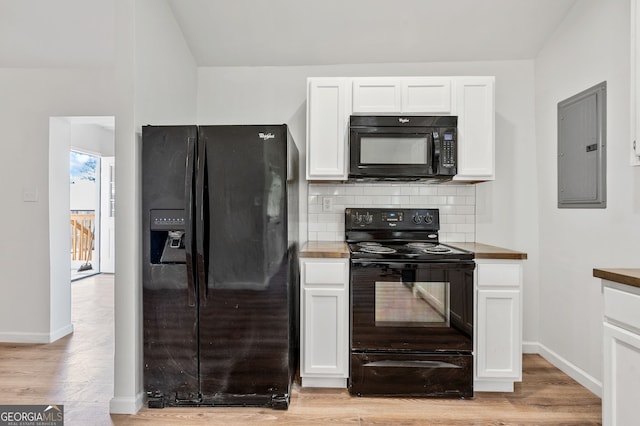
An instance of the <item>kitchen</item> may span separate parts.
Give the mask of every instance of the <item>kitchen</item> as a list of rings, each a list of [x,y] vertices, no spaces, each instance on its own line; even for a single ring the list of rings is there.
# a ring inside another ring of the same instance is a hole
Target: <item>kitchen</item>
[[[13,101],[2,104],[7,139],[20,142],[8,147],[8,155],[18,158],[31,157],[34,150],[46,150],[46,129],[37,127],[26,137],[19,129],[25,125],[72,109],[87,114],[108,114],[118,107],[116,152],[122,188],[118,201],[122,214],[117,226],[119,238],[116,316],[117,355],[114,409],[129,410],[139,391],[132,378],[139,372],[137,355],[129,349],[138,341],[136,308],[139,300],[135,284],[138,280],[137,248],[130,236],[139,234],[135,224],[124,219],[137,216],[135,189],[126,190],[136,179],[137,146],[134,135],[139,124],[167,122],[200,122],[210,124],[237,122],[239,117],[248,122],[288,122],[298,144],[305,140],[305,83],[308,76],[491,75],[496,77],[496,181],[474,185],[476,210],[475,240],[520,250],[529,254],[525,267],[523,332],[525,351],[539,352],[559,366],[582,375],[583,384],[596,392],[602,379],[601,330],[602,314],[600,284],[590,273],[595,266],[633,266],[638,248],[638,170],[629,166],[629,3],[625,1],[603,2],[574,1],[556,33],[550,34],[540,51],[514,59],[484,59],[471,56],[450,61],[379,64],[359,64],[342,61],[348,65],[198,67],[190,56],[168,5],[155,7],[141,1],[137,7],[144,11],[135,23],[139,32],[136,47],[128,46],[127,37],[133,37],[130,10],[119,4],[115,12],[124,41],[117,51],[124,56],[124,71],[115,82],[110,69],[35,69],[27,73],[14,69],[3,69],[1,82]],[[609,207],[604,210],[557,210],[555,205],[556,103],[601,81],[608,81],[608,153]],[[16,295],[2,310],[3,332],[29,333],[58,328],[48,318],[34,321],[19,314],[32,306],[15,286],[8,285]],[[48,269],[14,262],[13,251],[30,252],[31,245],[2,246],[11,262],[2,264],[7,271],[14,263],[23,271],[20,276],[8,271],[8,282],[22,282],[37,294],[49,280]],[[21,195],[8,192],[7,199],[15,199],[15,214],[6,213],[8,223],[38,223],[30,242],[46,231],[46,202],[33,205],[21,202]],[[26,174],[24,186],[46,188],[47,158],[35,158],[33,163],[16,162],[3,169],[3,181]],[[33,94],[34,87],[41,89],[42,106],[34,112],[24,94]],[[40,265],[48,264],[48,248],[40,247],[33,254]],[[140,80],[127,73],[133,66],[128,59],[137,56]],[[153,24],[160,19],[174,32],[160,32]],[[136,101],[127,89],[131,83],[142,96]],[[49,298],[37,301],[41,310],[50,305]],[[61,93],[51,86],[65,88],[65,99],[61,101]],[[166,85],[165,80],[182,82],[176,85]],[[116,99],[114,93],[122,93],[124,101]],[[171,106],[160,102],[172,98]]]

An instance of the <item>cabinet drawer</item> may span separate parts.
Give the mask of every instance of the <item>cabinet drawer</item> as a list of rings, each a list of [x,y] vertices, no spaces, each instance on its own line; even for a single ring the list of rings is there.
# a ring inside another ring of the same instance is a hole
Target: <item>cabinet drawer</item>
[[[303,264],[303,268],[304,272],[303,281],[305,285],[324,284],[345,285],[348,278],[348,262],[346,261],[336,261],[332,262],[328,261],[305,261]]]
[[[520,286],[522,279],[521,265],[518,263],[502,263],[488,264],[478,263],[477,268],[478,286]]]
[[[604,287],[604,313],[605,317],[631,327],[640,331],[640,303],[640,295],[633,294],[608,287]]]

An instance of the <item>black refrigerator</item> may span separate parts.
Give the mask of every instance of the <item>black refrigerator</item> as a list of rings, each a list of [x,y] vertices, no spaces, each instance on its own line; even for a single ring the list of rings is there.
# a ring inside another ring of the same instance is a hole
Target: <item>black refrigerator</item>
[[[291,386],[297,364],[298,328],[298,205],[297,150],[286,125],[240,125],[190,126],[143,126],[142,131],[143,327],[144,386],[150,407],[181,406],[264,406],[279,409],[288,409]]]

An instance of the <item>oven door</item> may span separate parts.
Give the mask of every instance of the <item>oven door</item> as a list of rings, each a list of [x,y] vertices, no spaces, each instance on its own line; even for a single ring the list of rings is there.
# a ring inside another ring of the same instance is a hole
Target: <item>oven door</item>
[[[351,347],[353,352],[436,353],[446,353],[471,354],[473,347],[473,271],[476,264],[472,261],[438,262],[368,261],[352,260],[350,273],[351,295]]]

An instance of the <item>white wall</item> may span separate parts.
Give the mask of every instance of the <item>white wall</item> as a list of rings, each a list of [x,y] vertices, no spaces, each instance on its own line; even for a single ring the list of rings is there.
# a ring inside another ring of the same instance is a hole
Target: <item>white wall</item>
[[[69,122],[63,118],[51,117],[50,122],[48,166],[49,170],[48,183],[49,205],[49,243],[50,265],[49,305],[51,306],[50,315],[50,329],[52,333],[49,337],[49,342],[67,334],[72,331],[71,318],[70,254],[70,242],[69,215],[70,197],[69,174],[69,148],[71,129]]]
[[[629,108],[629,86],[630,13],[628,0],[583,0],[576,3],[557,32],[550,38],[536,60],[535,90],[536,140],[538,163],[540,243],[540,310],[539,315],[541,348],[544,353],[594,392],[600,395],[602,375],[602,298],[599,279],[592,278],[593,267],[636,267],[640,250],[640,169],[629,166],[630,121]],[[557,209],[557,103],[603,81],[607,81],[607,209]]]
[[[74,123],[71,118],[71,133],[70,138],[71,149],[75,149],[87,153],[94,155],[107,157],[115,155],[114,134],[114,130],[103,126],[99,124],[81,123]],[[88,117],[82,119],[89,120],[91,119]]]
[[[476,184],[476,241],[503,246],[527,252],[530,256],[525,266],[525,305],[524,314],[525,340],[537,341],[538,302],[537,297],[537,262],[538,256],[536,159],[534,116],[534,62],[517,61],[398,64],[382,64],[282,67],[202,67],[198,69],[198,123],[203,124],[264,123],[288,123],[299,148],[303,168],[306,154],[306,78],[327,76],[442,75],[496,75],[496,181]],[[306,186],[301,194],[301,239],[305,241],[308,234]]]
[[[110,404],[110,413],[135,413],[141,406],[143,399],[142,368],[142,306],[140,202],[140,142],[141,126],[147,124],[193,124],[196,120],[196,102],[197,76],[195,63],[166,0],[122,0],[116,9],[118,26],[122,32],[118,41],[118,67],[120,100],[130,113],[122,116],[122,121],[116,116],[116,234],[115,335],[114,397]]]
[[[0,114],[4,163],[0,171],[0,195],[3,207],[0,211],[0,220],[4,225],[4,237],[0,243],[0,268],[3,272],[0,306],[0,341],[19,341],[48,342],[70,331],[69,306],[70,300],[68,288],[62,288],[59,301],[52,295],[63,276],[50,276],[55,267],[56,258],[50,259],[49,226],[49,120],[52,116],[75,115],[114,115],[114,81],[112,71],[103,68],[67,69],[0,69]],[[23,202],[23,191],[37,192],[37,202]],[[68,219],[63,224],[68,236]],[[68,169],[68,150],[65,162]],[[50,271],[50,260],[54,262]],[[61,286],[68,286],[68,280]]]

